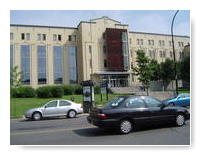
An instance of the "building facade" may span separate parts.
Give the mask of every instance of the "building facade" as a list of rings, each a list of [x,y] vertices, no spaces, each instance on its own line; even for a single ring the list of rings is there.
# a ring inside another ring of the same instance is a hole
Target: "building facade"
[[[31,25],[10,25],[10,66],[18,66],[23,73],[23,85],[29,85],[35,88],[46,85],[69,84],[82,82],[84,80],[93,80],[97,85],[102,81],[108,80],[110,86],[117,87],[128,86],[138,82],[137,77],[133,77],[132,73],[132,69],[136,64],[136,50],[141,49],[145,51],[147,56],[160,62],[165,61],[166,58],[173,59],[171,36],[172,35],[137,32],[130,31],[128,25],[116,21],[104,16],[104,17],[87,21],[81,21],[76,28],[68,27],[41,26]],[[177,60],[183,57],[183,48],[190,43],[190,38],[187,36],[175,36],[175,51]]]

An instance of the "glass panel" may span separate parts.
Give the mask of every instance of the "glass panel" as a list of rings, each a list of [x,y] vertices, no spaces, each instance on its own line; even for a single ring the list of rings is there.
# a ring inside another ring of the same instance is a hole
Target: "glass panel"
[[[68,46],[69,61],[69,65],[70,77],[70,83],[76,83],[77,81],[77,67],[76,52],[76,47],[74,46]]]
[[[60,101],[59,104],[59,106],[67,106],[71,105],[71,103],[66,101]]]
[[[62,76],[62,47],[60,46],[55,46],[53,47],[54,51],[54,83],[57,84],[62,84],[63,79]]]
[[[47,81],[46,76],[46,46],[39,46],[37,47],[38,55],[38,84],[46,84]]]
[[[159,101],[153,98],[146,97],[145,99],[145,103],[146,102],[148,107],[162,107],[162,102]]]
[[[30,84],[30,46],[28,45],[21,45],[21,70],[23,74],[22,79],[22,84],[28,84],[26,85]]]
[[[53,101],[49,102],[46,106],[47,107],[56,107],[57,105],[57,101]]]
[[[13,45],[10,45],[10,67],[13,67]]]
[[[130,99],[127,103],[126,101],[125,107],[128,108],[145,108],[145,104],[143,100],[141,99],[135,98]]]

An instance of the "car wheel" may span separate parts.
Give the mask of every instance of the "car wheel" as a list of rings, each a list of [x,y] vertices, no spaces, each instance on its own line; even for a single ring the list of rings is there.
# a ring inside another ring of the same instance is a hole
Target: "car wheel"
[[[41,115],[39,112],[35,112],[32,117],[35,121],[40,120],[42,116]]]
[[[119,129],[120,133],[124,134],[128,134],[132,129],[132,125],[131,121],[130,121],[126,119],[124,120],[122,120],[119,125]]]
[[[175,105],[172,101],[171,103],[170,101],[169,106],[175,106]]]
[[[75,118],[77,113],[76,112],[75,110],[70,110],[68,113],[67,117],[70,118]]]
[[[185,116],[182,114],[180,113],[176,115],[176,119],[175,120],[176,126],[183,126],[185,123]]]

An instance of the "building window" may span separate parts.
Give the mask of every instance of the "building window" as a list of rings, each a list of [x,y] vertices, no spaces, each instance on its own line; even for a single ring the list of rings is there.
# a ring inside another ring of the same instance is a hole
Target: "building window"
[[[165,43],[163,39],[162,42],[162,46],[165,46]]]
[[[104,67],[107,68],[107,61],[108,60],[104,59]]]
[[[172,41],[169,41],[169,46],[172,46]]]
[[[13,67],[13,45],[10,45],[10,67]]]
[[[163,45],[162,44],[161,40],[159,40],[159,46]]]
[[[104,45],[103,48],[103,53],[106,53],[106,45]]]
[[[92,47],[93,46],[89,45],[89,53],[92,53]]]
[[[46,41],[46,34],[39,34],[37,35],[38,37],[38,41]]]
[[[141,40],[137,39],[137,45],[140,45],[140,41]]]
[[[30,40],[30,33],[21,33],[21,40]]]
[[[62,47],[60,46],[55,46],[53,47],[54,55],[54,84],[62,84],[63,80],[62,73]]]
[[[69,35],[68,37],[68,41],[70,41],[75,42],[76,40],[76,35]]]
[[[90,68],[92,68],[92,59],[90,59]]]
[[[14,38],[14,34],[12,33],[10,33],[10,40],[13,40]]]
[[[29,85],[30,83],[30,46],[28,45],[21,45],[21,70],[23,74],[22,84],[24,84]]]
[[[143,39],[137,39],[137,45],[143,45]]]
[[[69,63],[69,72],[70,78],[69,76],[70,82],[71,83],[77,83],[77,78],[78,80],[77,75],[77,54],[76,47],[74,46],[68,46],[68,50],[69,60],[68,59]]]
[[[21,40],[25,40],[25,34],[23,32],[21,35]]]
[[[173,53],[174,52],[170,51],[170,58],[173,58]]]
[[[167,57],[166,56],[166,51],[163,51],[163,58]]]
[[[61,41],[62,40],[62,36],[61,35],[53,34],[53,41]]]
[[[61,41],[61,35],[58,35],[58,41]]]
[[[160,52],[160,58],[164,57],[163,56],[163,54],[161,50]]]
[[[37,46],[38,60],[38,84],[46,84],[47,81],[46,76],[46,46]]]

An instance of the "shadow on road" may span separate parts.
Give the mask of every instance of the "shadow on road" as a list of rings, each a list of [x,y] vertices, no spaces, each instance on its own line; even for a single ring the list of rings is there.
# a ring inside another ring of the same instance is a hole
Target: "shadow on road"
[[[114,130],[108,130],[99,128],[95,127],[97,128],[93,128],[79,129],[73,130],[73,132],[81,136],[88,137],[93,137],[106,136],[121,135],[118,131]],[[133,133],[137,133],[139,132],[152,130],[168,128],[170,128],[175,126],[171,124],[163,124],[161,125],[144,125],[135,127],[133,131],[129,134]]]

